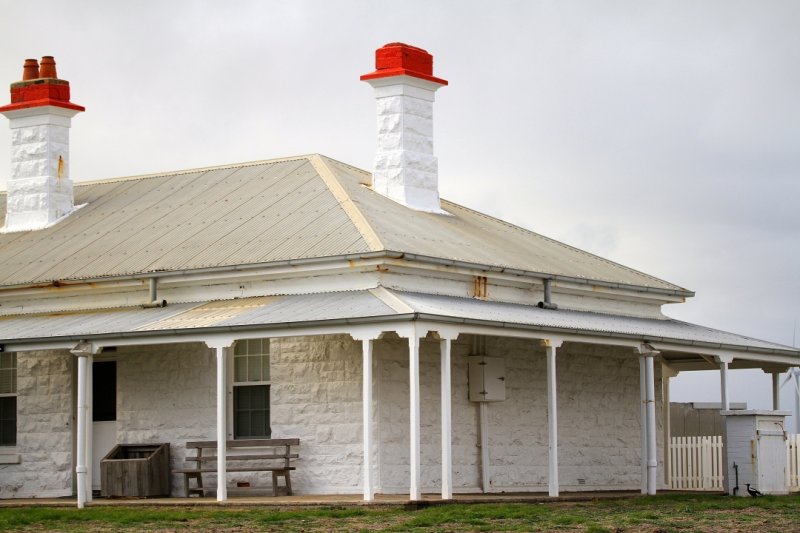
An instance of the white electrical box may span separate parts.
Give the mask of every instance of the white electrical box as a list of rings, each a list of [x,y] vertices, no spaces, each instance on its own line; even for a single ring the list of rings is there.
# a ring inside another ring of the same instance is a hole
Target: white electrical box
[[[491,402],[502,401],[506,400],[505,376],[504,359],[499,357],[477,356],[469,356],[469,369],[468,373],[469,381],[469,400],[475,402]]]

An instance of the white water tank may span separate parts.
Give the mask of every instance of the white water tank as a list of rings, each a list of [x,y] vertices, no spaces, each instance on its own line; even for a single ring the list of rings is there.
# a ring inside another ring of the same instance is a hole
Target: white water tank
[[[748,497],[746,483],[764,494],[788,494],[787,477],[787,436],[785,422],[786,417],[790,415],[790,411],[752,410],[723,410],[720,414],[725,418],[725,426],[723,444],[725,487],[727,493]],[[738,490],[733,491],[737,484],[737,469],[738,471]]]

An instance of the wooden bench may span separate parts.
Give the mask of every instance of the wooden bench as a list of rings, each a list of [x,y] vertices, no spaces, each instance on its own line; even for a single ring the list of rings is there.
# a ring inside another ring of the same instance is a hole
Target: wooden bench
[[[292,495],[290,472],[296,468],[290,465],[290,460],[299,458],[298,453],[291,453],[291,446],[299,446],[299,439],[295,438],[288,439],[261,439],[231,440],[227,441],[227,451],[240,450],[247,452],[240,454],[234,454],[226,453],[226,460],[227,472],[272,472],[273,495],[277,496],[282,488],[288,495]],[[217,473],[217,455],[208,455],[207,452],[216,451],[217,447],[217,441],[193,441],[186,443],[187,451],[195,449],[195,455],[186,457],[185,462],[194,463],[194,467],[174,470],[171,472],[184,475],[185,496],[189,497],[193,494],[204,496],[207,491],[212,491],[217,489],[203,487],[202,473]],[[272,448],[271,453],[246,453],[259,448]],[[284,485],[279,488],[278,481],[279,476],[284,478]],[[196,481],[194,486],[189,486],[192,479]],[[218,480],[218,484],[226,482],[224,480]],[[283,447],[283,452],[277,449]]]

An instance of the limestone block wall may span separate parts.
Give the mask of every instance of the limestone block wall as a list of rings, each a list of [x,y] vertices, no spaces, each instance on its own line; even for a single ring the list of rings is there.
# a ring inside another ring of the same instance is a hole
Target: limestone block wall
[[[361,491],[362,469],[362,354],[360,342],[355,342],[348,336],[321,336],[273,339],[271,343],[271,416],[272,434],[274,438],[295,437],[300,438],[299,458],[296,462],[297,470],[291,474],[293,487],[298,493],[357,493]]]
[[[273,437],[297,437],[302,439],[292,485],[298,494],[359,493],[362,484],[361,345],[346,335],[273,339],[271,345],[271,422]],[[640,483],[639,359],[626,350],[591,345],[565,344],[558,356],[559,446],[561,487],[566,490],[639,489]],[[215,360],[213,352],[201,344],[170,345],[120,348],[114,356],[118,368],[117,443],[170,442],[173,469],[184,465],[185,441],[215,439]],[[74,357],[65,352],[18,353],[18,464],[0,465],[0,497],[65,496],[73,494]],[[490,481],[491,491],[547,490],[547,404],[544,350],[532,341],[500,337],[486,340],[486,354],[505,359],[507,399],[488,406]],[[409,483],[408,340],[390,337],[374,343],[374,400],[376,487],[380,493],[407,493]],[[478,404],[468,401],[468,355],[471,351],[471,337],[464,336],[453,343],[452,400],[454,489],[458,492],[477,492],[481,483]],[[420,353],[422,486],[424,491],[437,491],[440,486],[440,360],[438,340],[422,340]],[[241,480],[268,487],[271,481],[265,475],[229,474],[229,487]],[[173,477],[173,495],[181,492],[181,479]],[[663,430],[658,429],[660,465]],[[662,412],[659,399],[656,412],[661,427]]]
[[[608,347],[565,343],[557,359],[560,485],[563,490],[639,489],[640,485],[640,399],[638,358],[629,351]],[[490,491],[541,491],[547,489],[548,469],[546,362],[544,350],[531,341],[499,337],[486,339],[486,354],[503,358],[505,362],[507,400],[488,405]],[[389,493],[408,492],[408,364],[404,339],[383,345],[380,354],[380,434],[381,464],[379,490]],[[480,485],[480,444],[478,404],[468,402],[467,356],[470,352],[470,343],[461,340],[453,346],[452,397],[454,488],[456,492],[476,491]],[[424,491],[436,491],[440,485],[439,368],[438,342],[423,343],[420,356],[422,456],[421,482]],[[659,480],[663,480],[661,404],[657,402],[659,462]]]
[[[17,443],[15,454],[19,456],[19,464],[0,464],[0,498],[36,498],[67,496],[72,495],[73,479],[72,469],[73,441],[73,394],[72,381],[74,356],[66,352],[23,352],[17,354]]]
[[[376,441],[380,458],[376,488],[381,493],[407,493],[409,489],[409,386],[408,343],[406,339],[394,338],[376,343],[375,349],[379,381],[376,385],[379,419]],[[453,484],[456,491],[475,491],[480,485],[480,456],[477,405],[468,401],[467,388],[467,357],[471,343],[468,339],[453,343],[451,357],[453,366],[451,379],[452,386]],[[422,340],[420,345],[421,455],[421,486],[428,490],[433,490],[441,486],[440,354],[438,341]]]
[[[272,338],[270,371],[272,383],[270,393],[272,437],[277,438],[300,437],[301,444],[292,483],[296,493],[358,493],[361,486],[361,375],[361,346],[347,336]],[[215,440],[216,416],[216,366],[214,353],[199,343],[145,347],[121,347],[116,355],[118,370],[117,442],[145,443],[171,442],[172,468],[184,466],[186,440]],[[249,482],[252,487],[271,489],[269,474],[229,473],[228,486],[234,488],[237,482]],[[173,495],[182,494],[182,476],[172,476]],[[216,486],[215,475],[204,475],[207,486]]]
[[[185,442],[195,440],[212,440],[216,438],[216,367],[214,353],[203,344],[193,343],[154,346],[134,347],[120,347],[114,357],[117,363],[117,443],[155,443],[168,442],[171,446],[171,469],[184,467]],[[172,476],[173,495],[182,495],[182,476]],[[213,476],[209,476],[209,482],[215,482]]]

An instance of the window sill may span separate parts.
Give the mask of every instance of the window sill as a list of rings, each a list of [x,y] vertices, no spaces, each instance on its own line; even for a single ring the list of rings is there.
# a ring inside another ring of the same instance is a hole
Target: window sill
[[[0,465],[13,464],[18,464],[21,462],[19,454],[15,453],[14,448],[5,450],[0,449]]]

